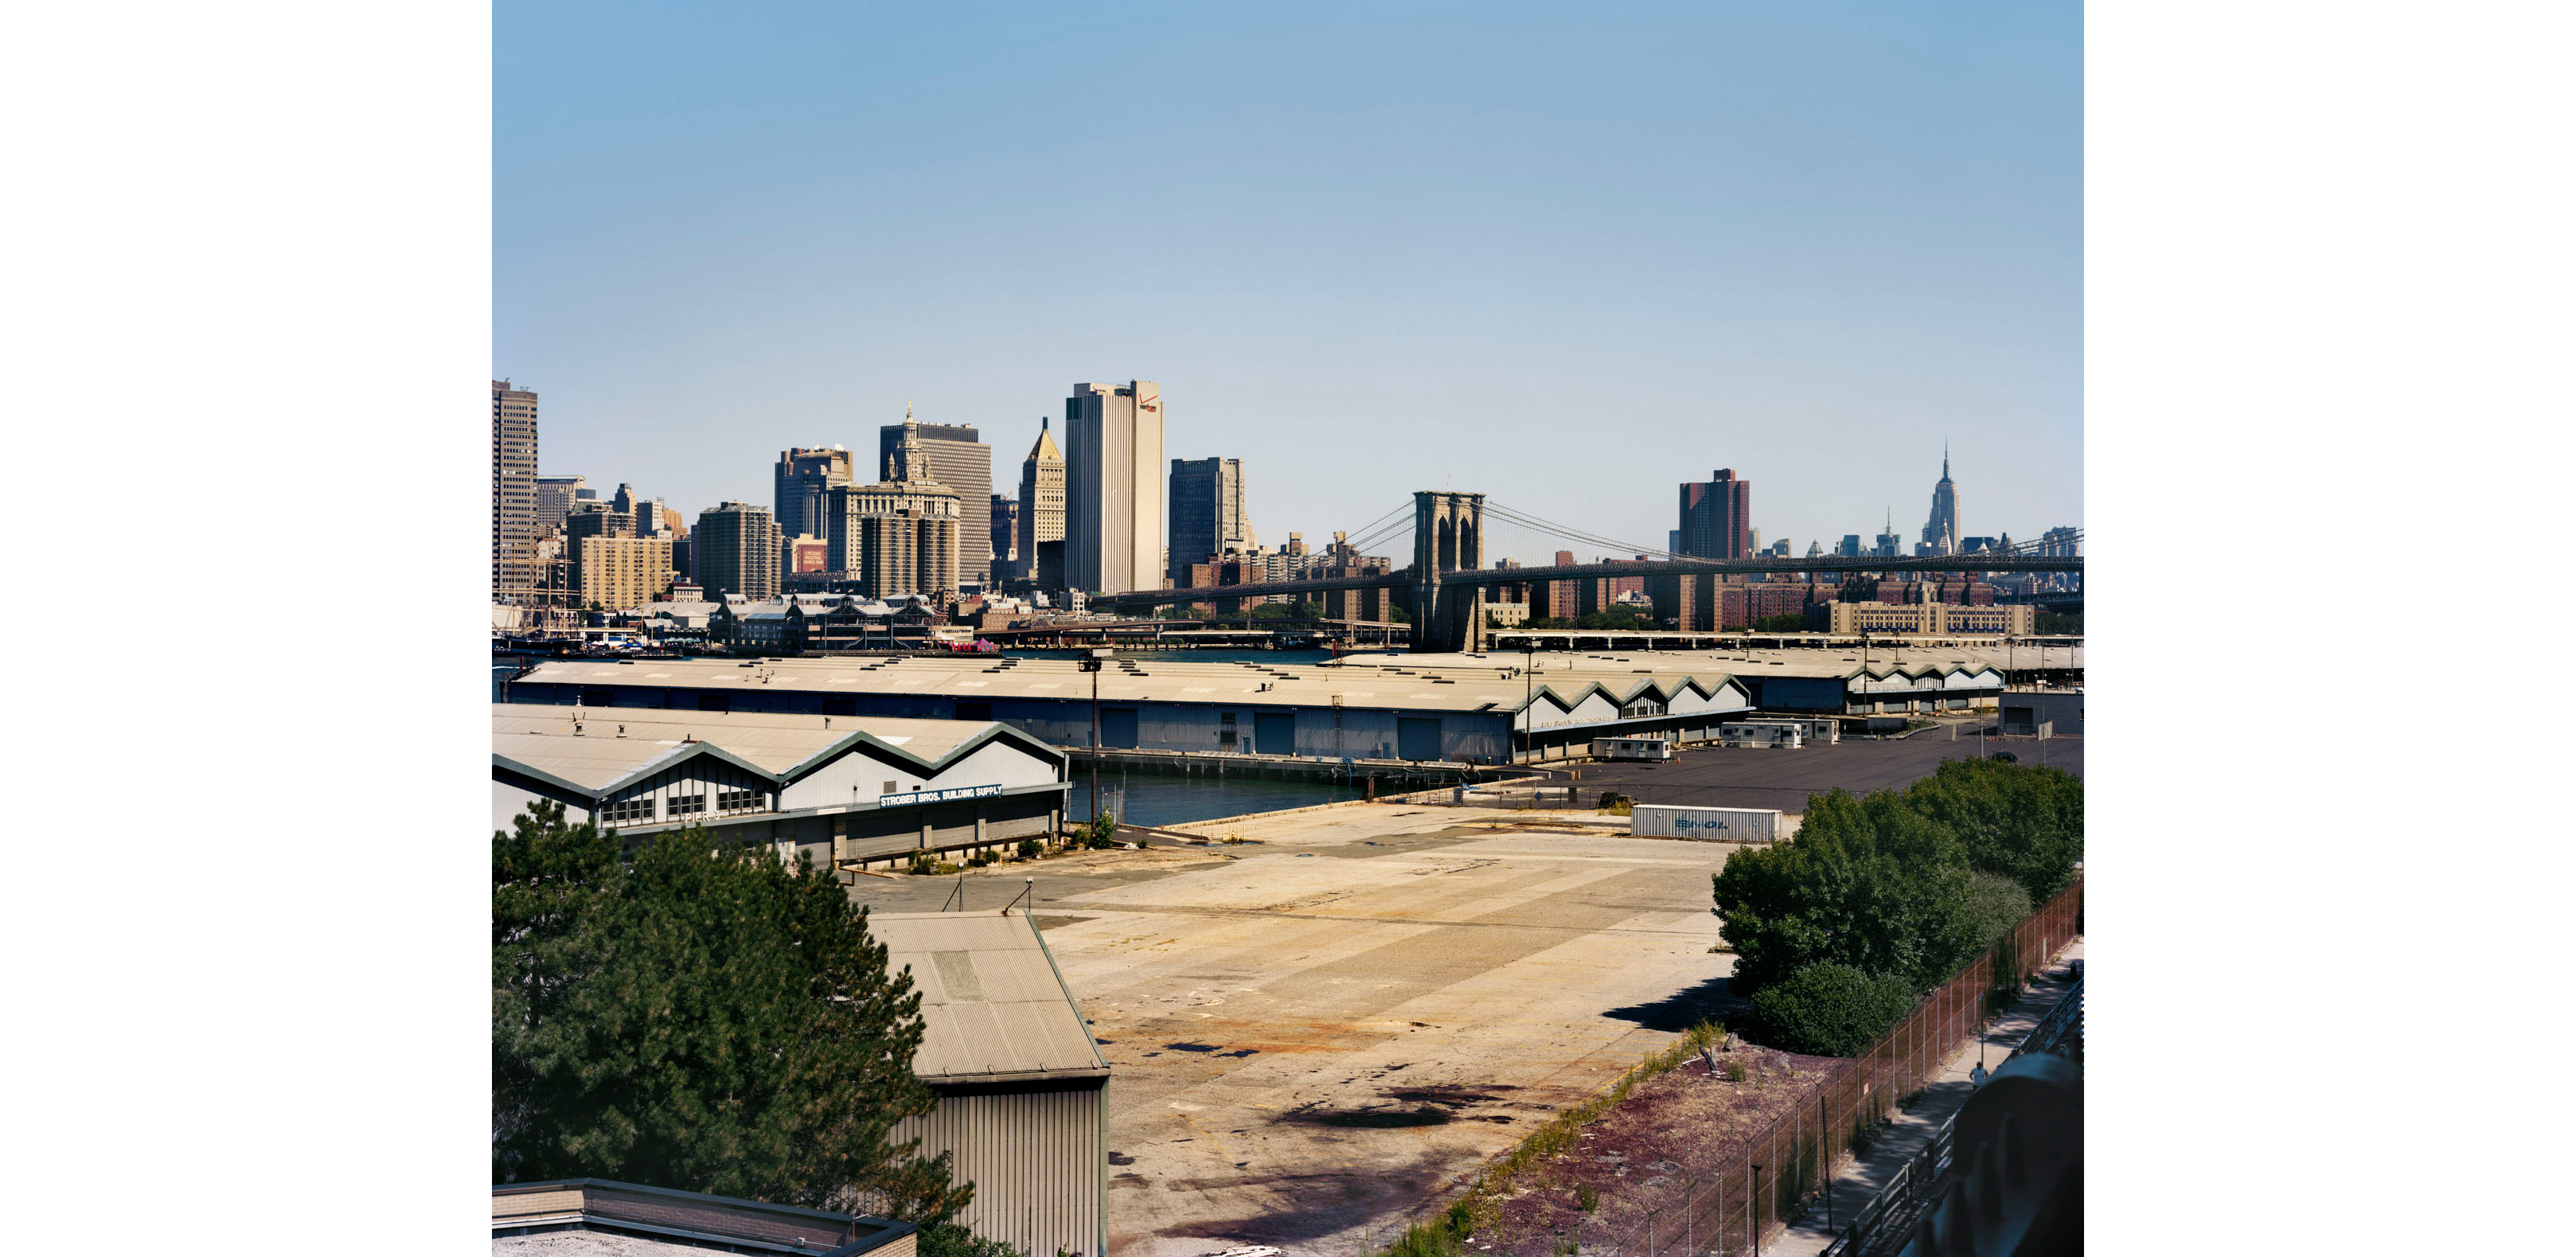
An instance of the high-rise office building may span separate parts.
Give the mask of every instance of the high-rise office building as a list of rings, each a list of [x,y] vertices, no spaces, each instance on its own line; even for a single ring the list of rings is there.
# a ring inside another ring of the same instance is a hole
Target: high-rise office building
[[[537,523],[541,534],[548,531],[560,533],[566,517],[586,490],[585,477],[580,475],[565,476],[539,476],[537,483]]]
[[[1258,550],[1258,543],[1245,509],[1243,477],[1240,459],[1214,458],[1170,461],[1168,555],[1174,576],[1189,565],[1208,561],[1214,556]]]
[[[591,502],[582,504],[566,516],[562,530],[567,541],[589,537],[632,537],[637,535],[632,514],[619,511],[605,503]]]
[[[1750,481],[1739,479],[1731,469],[1718,469],[1709,482],[1685,482],[1680,485],[1677,552],[1694,557],[1718,559],[1744,558],[1753,547],[1753,531],[1749,523],[1750,503]]]
[[[1864,556],[1867,552],[1864,548],[1861,536],[1857,534],[1846,534],[1836,548],[1834,557],[1856,558]]]
[[[776,597],[780,587],[781,536],[770,509],[746,503],[730,501],[702,512],[691,539],[694,575],[711,600],[735,593],[757,601]]]
[[[998,493],[990,494],[989,525],[992,577],[995,583],[1020,578],[1018,548],[1020,505],[1014,498]]]
[[[1941,477],[1933,491],[1930,516],[1920,538],[1931,555],[1948,556],[1960,553],[1960,538],[1956,490],[1950,475],[1949,460],[1945,446]]]
[[[1164,511],[1163,406],[1158,383],[1138,380],[1124,386],[1090,383],[1077,384],[1065,404],[1068,424],[1065,563],[1067,585],[1095,593],[1160,588],[1163,575]]]
[[[491,570],[493,601],[507,605],[533,605],[538,579],[537,542],[541,534],[538,505],[538,395],[533,391],[516,389],[508,380],[493,380],[492,385],[492,469]]]
[[[1903,557],[1904,553],[1902,537],[1894,532],[1892,521],[1892,509],[1891,507],[1881,533],[1876,538],[1872,557],[1887,558]]]
[[[1021,557],[1020,577],[1054,588],[1062,580],[1061,571],[1042,573],[1042,554],[1057,554],[1059,568],[1065,524],[1066,463],[1047,430],[1048,418],[1041,417],[1041,432],[1022,465],[1019,497],[1020,509],[1017,548]]]
[[[961,503],[980,505],[987,501],[992,489],[991,448],[982,443],[974,426],[920,423],[907,411],[907,417],[901,425],[886,425],[880,429],[879,466],[893,460],[889,480],[929,480],[953,490]],[[988,584],[990,577],[989,557],[992,550],[989,513],[980,509],[961,512],[954,520],[959,542],[957,574],[947,585],[952,589],[960,579]]]
[[[901,594],[935,594],[957,588],[960,568],[958,549],[962,539],[960,495],[947,486],[926,478],[837,487],[827,498],[826,542],[829,567],[844,579],[858,582],[861,593],[880,598]]]
[[[783,451],[774,465],[773,517],[783,537],[823,535],[823,498],[832,488],[851,484],[854,479],[854,454],[843,447],[793,448]]]

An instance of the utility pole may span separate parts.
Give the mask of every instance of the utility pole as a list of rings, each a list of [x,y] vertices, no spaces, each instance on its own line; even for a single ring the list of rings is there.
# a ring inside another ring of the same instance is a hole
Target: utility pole
[[[1524,637],[1525,657],[1525,703],[1521,718],[1523,729],[1524,753],[1534,752],[1534,729],[1531,716],[1531,705],[1534,701],[1534,677],[1531,670],[1534,665],[1534,640]]]
[[[1099,754],[1100,748],[1098,694],[1098,674],[1103,670],[1105,650],[1097,650],[1080,661],[1080,670],[1092,675],[1090,750],[1091,817],[1095,826],[1099,817]]]

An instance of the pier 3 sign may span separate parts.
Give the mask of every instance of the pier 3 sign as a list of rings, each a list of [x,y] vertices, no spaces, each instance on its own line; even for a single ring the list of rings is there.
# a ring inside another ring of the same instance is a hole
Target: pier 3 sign
[[[940,803],[1000,796],[1004,788],[999,783],[928,791],[879,795],[876,805],[881,808]]]

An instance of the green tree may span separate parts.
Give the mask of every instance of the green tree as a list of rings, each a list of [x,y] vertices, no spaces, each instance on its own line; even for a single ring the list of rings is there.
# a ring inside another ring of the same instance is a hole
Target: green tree
[[[1919,1002],[1916,990],[1896,975],[1874,975],[1844,963],[1820,962],[1800,967],[1785,979],[1756,993],[1751,1000],[1755,1029],[1768,1044],[1791,1052],[1835,1056],[1854,1056],[1864,1051]]]
[[[1805,614],[1794,612],[1762,617],[1753,621],[1750,626],[1753,631],[1771,633],[1804,632],[1808,626]]]
[[[2070,881],[2083,852],[2083,786],[2081,780],[2059,770],[1980,759],[1944,760],[1933,775],[1915,783],[1903,796],[1908,806],[1957,836],[1970,867],[2011,878],[2024,888],[2033,904],[2041,903]]]
[[[1576,627],[1587,629],[1633,630],[1645,630],[1655,627],[1648,619],[1631,609],[1621,608],[1583,615],[1578,619]]]
[[[1834,960],[1874,974],[1893,974],[1924,990],[1948,975],[1982,946],[1978,923],[1968,910],[1968,869],[1957,839],[1887,791],[1861,800],[1838,790],[1811,798],[1798,836],[1791,842],[1736,853],[1713,878],[1714,909],[1722,918],[1721,934],[1737,955],[1733,984],[1739,992],[1757,991],[1808,964]]]
[[[944,1220],[971,1200],[972,1184],[952,1183],[949,1157],[919,1158],[918,1141],[890,1142],[895,1123],[931,1111],[937,1099],[910,1071],[924,1029],[908,975],[886,972],[886,953],[836,880],[802,860],[790,871],[764,846],[718,844],[700,829],[662,833],[627,855],[612,831],[565,823],[561,806],[538,802],[493,841],[493,1173],[495,1182],[593,1176],[812,1207],[864,1208],[918,1221]]]
[[[2069,614],[2040,612],[2034,616],[2034,632],[2040,635],[2062,635],[2079,636],[2083,634],[2083,616],[2079,613]]]
[[[2020,883],[1998,874],[1979,870],[1970,873],[1967,904],[1970,915],[1976,919],[1985,945],[1991,945],[2032,914],[2032,900]]]

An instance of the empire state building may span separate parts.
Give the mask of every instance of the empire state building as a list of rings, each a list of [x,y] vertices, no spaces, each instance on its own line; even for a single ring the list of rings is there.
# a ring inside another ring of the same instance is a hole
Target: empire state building
[[[1945,446],[1941,478],[1934,488],[1929,519],[1922,532],[1922,542],[1930,555],[1949,556],[1959,552],[1959,534],[1956,491],[1950,475],[1949,462]]]

